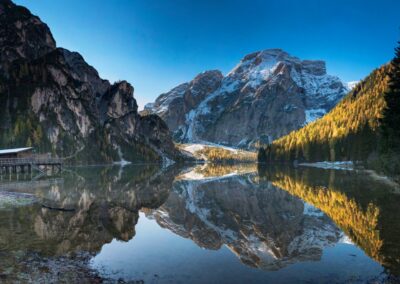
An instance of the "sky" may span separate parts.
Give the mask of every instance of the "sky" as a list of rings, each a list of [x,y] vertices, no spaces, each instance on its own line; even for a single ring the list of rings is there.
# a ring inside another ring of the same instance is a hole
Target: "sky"
[[[134,86],[136,98],[140,108],[146,103],[154,101],[156,97],[181,83],[189,81],[199,73],[207,70],[218,69],[227,74],[247,53],[270,48],[280,48],[301,59],[318,59],[326,61],[328,74],[339,76],[345,82],[362,79],[374,69],[387,62],[393,57],[393,51],[400,36],[400,0],[302,0],[106,0],[13,0],[18,4],[26,7],[48,24],[59,47],[63,47],[81,53],[86,61],[97,69],[101,77],[111,81],[126,80]]]

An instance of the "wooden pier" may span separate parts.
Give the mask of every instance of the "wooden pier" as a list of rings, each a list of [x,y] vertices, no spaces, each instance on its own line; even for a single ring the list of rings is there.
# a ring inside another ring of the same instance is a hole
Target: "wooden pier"
[[[63,160],[59,158],[45,158],[37,157],[31,156],[33,157],[21,158],[0,158],[0,174],[9,174],[28,173],[32,173],[33,169],[43,173],[47,173],[50,169],[52,173],[62,172]]]

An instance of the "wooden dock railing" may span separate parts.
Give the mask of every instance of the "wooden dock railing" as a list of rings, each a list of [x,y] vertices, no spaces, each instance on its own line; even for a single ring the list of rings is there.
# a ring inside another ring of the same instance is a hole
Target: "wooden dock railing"
[[[35,169],[43,173],[47,172],[49,167],[53,173],[56,169],[58,172],[62,172],[63,159],[59,158],[42,157],[38,157],[32,156],[34,157],[18,158],[0,158],[0,174],[7,173],[15,173],[19,172],[23,173],[26,172],[30,172]]]

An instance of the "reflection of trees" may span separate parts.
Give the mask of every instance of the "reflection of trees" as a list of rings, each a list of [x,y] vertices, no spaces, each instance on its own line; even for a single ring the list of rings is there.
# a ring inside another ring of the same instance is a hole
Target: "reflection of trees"
[[[110,242],[114,238],[125,241],[130,240],[135,234],[135,225],[138,219],[138,210],[143,207],[155,208],[159,206],[167,199],[175,174],[175,169],[160,173],[156,166],[127,167],[122,171],[118,168],[86,168],[78,169],[65,175],[63,184],[37,188],[32,190],[39,198],[39,203],[2,212],[0,224],[0,246],[10,250],[24,250],[35,251],[49,255],[58,255],[81,251],[96,252],[100,250],[103,244]],[[75,211],[67,212],[42,208],[40,203],[56,208],[65,208],[72,209]]]
[[[160,225],[183,237],[192,239],[198,246],[210,249],[218,249],[225,244],[244,264],[262,269],[271,270],[279,269],[292,263],[309,260],[319,260],[322,254],[322,248],[336,243],[341,236],[341,232],[326,216],[319,214],[304,214],[304,203],[298,198],[294,197],[270,184],[254,184],[255,174],[232,176],[216,180],[200,180],[196,181],[180,180],[174,183],[174,188],[166,202],[158,209],[151,213]]]
[[[370,256],[381,263],[393,272],[398,272],[400,267],[400,211],[398,207],[400,203],[400,197],[391,190],[364,175],[342,171],[329,171],[318,169],[270,169],[260,169],[261,180],[269,181],[276,186],[285,190],[291,194],[299,197],[324,211],[348,236]]]

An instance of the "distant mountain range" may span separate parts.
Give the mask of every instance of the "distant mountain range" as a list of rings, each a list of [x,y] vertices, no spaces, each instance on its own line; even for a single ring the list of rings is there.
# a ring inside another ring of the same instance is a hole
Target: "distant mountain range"
[[[0,147],[34,146],[38,152],[51,152],[59,156],[66,157],[71,161],[90,163],[97,162],[108,162],[124,160],[137,161],[165,161],[182,159],[181,153],[175,148],[166,125],[158,116],[142,116],[138,114],[136,101],[133,96],[133,88],[128,82],[123,81],[113,84],[99,77],[98,72],[91,66],[87,64],[80,54],[56,47],[56,43],[47,25],[23,7],[16,5],[8,0],[0,0]]]
[[[362,94],[371,86],[368,82],[354,82],[344,83],[337,77],[327,74],[324,60],[301,60],[280,49],[269,49],[246,55],[235,68],[225,76],[218,70],[207,71],[198,75],[191,81],[180,85],[161,95],[140,114],[133,93],[133,87],[126,81],[112,83],[101,78],[96,70],[86,62],[80,54],[58,47],[47,25],[23,7],[16,5],[9,0],[0,0],[0,117],[0,147],[11,147],[34,146],[38,152],[50,152],[58,156],[65,157],[70,161],[86,163],[124,161],[162,161],[168,163],[188,158],[174,145],[174,141],[181,143],[198,143],[215,146],[222,145],[253,150],[274,142],[273,147],[292,141],[289,156],[306,158],[308,150],[298,143],[303,140],[291,135],[289,140],[282,140],[285,135],[306,126],[299,134],[320,131],[316,127],[326,123],[329,117],[316,124],[312,122],[334,109],[346,108],[352,97],[363,98]],[[357,119],[353,124],[359,126],[370,117],[359,118],[360,113],[344,113],[345,117],[334,117],[335,121]],[[338,127],[321,140],[329,144],[329,139],[350,130]],[[330,155],[345,155],[335,148],[341,143],[331,147]],[[335,107],[352,88],[355,88],[342,103]],[[352,154],[363,151],[365,145],[358,148]],[[356,131],[369,131],[372,126]],[[379,99],[373,109],[381,106]]]
[[[268,49],[245,56],[236,67],[225,76],[218,70],[206,71],[196,76],[192,81],[182,84],[159,96],[155,102],[145,106],[145,111],[158,115],[165,121],[172,132],[175,140],[179,142],[209,142],[244,148],[254,148],[259,144],[266,144],[321,117],[330,110],[338,103],[355,83],[344,84],[339,78],[326,73],[326,67],[324,61],[301,60],[280,49]]]

